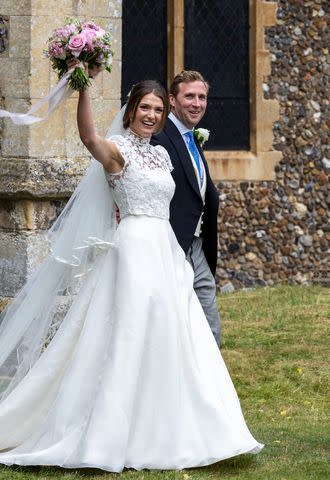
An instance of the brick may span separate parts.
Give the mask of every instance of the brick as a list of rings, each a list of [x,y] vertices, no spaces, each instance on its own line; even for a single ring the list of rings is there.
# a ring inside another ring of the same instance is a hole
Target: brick
[[[18,15],[27,15],[31,14],[31,0],[1,0],[1,15],[11,15],[9,16]]]
[[[30,129],[30,137],[29,156],[43,158],[61,156],[65,156],[64,133],[64,104],[61,104],[51,115],[46,121],[34,124]],[[45,108],[36,114],[39,116],[43,116],[47,113]]]
[[[38,99],[42,98],[48,94],[51,88],[50,85],[50,61],[46,58],[41,57],[32,59],[31,64],[30,90],[30,97],[33,99]]]
[[[30,127],[26,126],[20,126],[13,124],[10,119],[2,119],[1,122],[3,126],[1,144],[1,153],[2,157],[24,157],[28,155],[29,147],[29,131]],[[26,113],[29,109],[31,105],[29,101],[24,99],[6,98],[4,102],[3,108],[9,111],[21,113]]]
[[[27,276],[26,251],[26,238],[16,234],[0,232],[0,272],[1,278],[5,280],[0,283],[0,296],[12,296],[22,287],[26,280]]]
[[[39,200],[28,200],[0,199],[0,229],[3,230],[15,232],[27,230],[33,231],[40,230],[45,230],[49,228],[59,213],[60,209],[64,207],[64,202],[59,201]]]
[[[41,16],[51,16],[55,14],[53,13],[59,12],[65,17],[73,14],[72,9],[72,2],[67,0],[31,0],[31,11],[32,15]]]
[[[90,155],[80,140],[78,130],[76,118],[77,114],[77,98],[71,97],[66,101],[65,108],[65,131],[64,135],[65,151],[66,155],[70,157],[78,157],[85,158]]]
[[[112,67],[112,73],[104,72],[103,75],[103,99],[119,100],[121,97],[121,61],[114,60]]]
[[[0,78],[1,86],[1,90],[2,96],[6,97],[17,98],[29,98],[29,85],[30,63],[29,59],[21,58],[12,58],[9,57],[5,58],[1,58],[1,67],[2,73]]]
[[[0,282],[0,297],[12,297],[19,291],[26,282],[29,276],[41,262],[49,250],[49,245],[44,235],[39,233],[33,234],[18,234],[14,233],[0,232],[0,272],[1,278],[5,281]]]
[[[95,127],[97,131],[98,131],[100,135],[105,136],[107,131],[120,108],[120,102],[115,100],[95,100],[93,103],[94,117]]]
[[[43,52],[47,45],[47,41],[51,34],[54,29],[64,24],[65,15],[57,8],[52,12],[49,8],[49,2],[44,2],[48,9],[50,15],[36,16],[31,16],[31,59],[39,59],[43,57]]]
[[[31,36],[30,32],[31,24],[31,16],[10,16],[10,31],[9,54],[10,57],[19,58],[30,58]]]
[[[85,172],[89,162],[88,158],[80,159],[82,158],[71,159],[67,158],[37,159],[13,159],[3,159],[0,163],[0,196],[4,198],[20,199],[25,198],[44,198],[61,199],[66,198],[71,195],[81,177]]]
[[[120,0],[111,0],[113,1],[105,0],[94,0],[94,15],[98,17],[101,16],[115,18],[121,18],[122,16],[122,1]]]
[[[113,1],[105,0],[78,0],[75,2],[75,15],[80,17],[85,16],[89,19],[93,19],[97,23],[96,17],[102,16],[106,17],[119,18],[122,16],[122,0],[111,0]]]

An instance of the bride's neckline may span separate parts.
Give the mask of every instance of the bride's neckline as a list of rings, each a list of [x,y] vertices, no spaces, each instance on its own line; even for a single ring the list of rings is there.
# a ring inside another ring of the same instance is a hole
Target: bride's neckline
[[[134,143],[136,143],[140,145],[144,145],[149,144],[151,137],[142,137],[129,128],[126,131],[126,136],[131,139]]]

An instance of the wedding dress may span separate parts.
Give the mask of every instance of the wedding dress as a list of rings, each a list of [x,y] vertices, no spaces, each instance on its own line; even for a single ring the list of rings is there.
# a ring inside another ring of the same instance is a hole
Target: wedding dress
[[[175,186],[170,172],[172,167],[167,152],[160,146],[154,147],[128,129],[125,135],[112,137],[125,161],[122,171],[116,174],[105,173],[109,191],[120,210],[121,220],[111,241],[101,243],[101,249],[88,261],[89,268],[81,276],[67,311],[50,333],[44,332],[42,345],[17,378],[0,403],[0,463],[11,465],[56,465],[69,468],[94,467],[119,473],[124,467],[138,469],[179,469],[207,465],[239,454],[259,452],[263,446],[253,438],[246,425],[234,387],[193,288],[193,272],[169,224],[169,205]],[[54,255],[44,267],[50,271],[62,267],[64,260]],[[32,308],[36,317],[38,306],[29,306],[28,291],[20,303],[22,319],[27,310]],[[27,334],[17,350],[17,357],[24,356],[25,346],[34,341]],[[42,298],[56,285],[36,285]],[[49,308],[42,307],[47,316]],[[82,219],[89,212],[81,212]],[[62,296],[66,297],[69,286]],[[97,217],[96,209],[91,213]]]

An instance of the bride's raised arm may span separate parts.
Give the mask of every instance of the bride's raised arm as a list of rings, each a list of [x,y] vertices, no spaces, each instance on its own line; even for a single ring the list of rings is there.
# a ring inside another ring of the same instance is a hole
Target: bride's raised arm
[[[95,131],[92,112],[91,101],[88,88],[79,91],[79,96],[77,114],[77,121],[80,138],[93,157],[101,163],[108,172],[115,173],[120,171],[124,165],[124,161],[116,145],[112,142],[98,135]],[[92,69],[94,70],[89,69],[88,72],[93,79],[102,69]]]

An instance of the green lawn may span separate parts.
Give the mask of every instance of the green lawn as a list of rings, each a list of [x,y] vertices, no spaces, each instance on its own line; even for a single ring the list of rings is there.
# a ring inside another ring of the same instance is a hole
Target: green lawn
[[[127,471],[120,475],[106,473],[96,470],[63,470],[58,468],[38,467],[34,468],[0,467],[0,480],[42,480],[51,479],[76,480],[80,479],[97,480],[119,479],[124,480],[177,480],[220,479],[243,480],[321,480],[330,478],[330,469],[327,464],[329,448],[329,413],[327,375],[330,309],[330,291],[320,287],[296,287],[283,286],[222,295],[219,299],[223,322],[223,343],[222,352],[238,392],[248,425],[256,438],[267,445],[258,456],[242,456],[200,469],[192,469],[179,472],[143,472]]]

